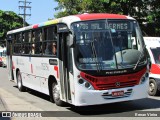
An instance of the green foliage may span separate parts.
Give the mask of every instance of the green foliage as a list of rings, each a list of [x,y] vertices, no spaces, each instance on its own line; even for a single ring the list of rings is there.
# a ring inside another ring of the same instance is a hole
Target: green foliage
[[[0,10],[0,42],[3,43],[6,37],[7,32],[10,30],[11,30],[22,27],[23,25],[23,19],[15,13],[11,11],[4,11]]]
[[[138,17],[146,15],[148,11],[147,10],[148,5],[150,5],[150,0],[56,0],[54,1],[58,2],[58,7],[55,8],[55,10],[63,10],[64,13],[64,10],[67,14],[68,15],[82,13],[87,12],[91,13],[96,12],[94,13],[102,12],[111,13],[122,14],[134,16]],[[61,12],[57,13],[60,14],[61,14]],[[65,13],[64,15],[66,15]]]
[[[63,12],[59,12],[59,13],[54,15],[56,19],[57,18],[59,18],[70,15],[65,11]]]

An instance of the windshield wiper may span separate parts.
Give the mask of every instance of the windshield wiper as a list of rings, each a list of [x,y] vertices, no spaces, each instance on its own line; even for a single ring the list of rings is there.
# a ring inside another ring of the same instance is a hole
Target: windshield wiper
[[[137,62],[133,69],[134,71],[136,69],[142,58],[142,56],[144,53],[144,49],[146,46],[145,44],[142,49],[142,52],[141,52]]]
[[[115,61],[117,70],[118,68],[117,57],[115,53],[116,53],[115,50],[115,48],[113,42],[111,31],[113,29],[109,28],[109,34],[112,46],[113,46],[113,50],[115,55]],[[109,26],[108,21],[106,18],[106,22],[107,26]]]
[[[97,70],[97,72],[100,72],[100,67],[97,55],[94,43],[94,39],[93,41],[91,41],[92,52],[95,59]]]

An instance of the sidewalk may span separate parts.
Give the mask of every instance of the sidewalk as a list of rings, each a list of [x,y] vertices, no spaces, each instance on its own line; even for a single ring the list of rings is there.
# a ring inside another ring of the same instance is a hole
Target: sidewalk
[[[7,111],[7,109],[4,103],[1,98],[1,94],[0,97],[0,111]]]
[[[5,90],[1,88],[0,89],[0,111],[43,111],[43,110],[34,106],[28,102],[25,101],[17,97],[16,97],[12,94]],[[32,120],[58,120],[58,118],[54,117],[50,118],[52,117],[47,118],[43,117],[44,118],[40,117],[42,118],[19,118],[15,117],[17,118],[11,118],[11,120],[29,120],[27,119]],[[0,120],[2,119],[3,120],[1,117]]]

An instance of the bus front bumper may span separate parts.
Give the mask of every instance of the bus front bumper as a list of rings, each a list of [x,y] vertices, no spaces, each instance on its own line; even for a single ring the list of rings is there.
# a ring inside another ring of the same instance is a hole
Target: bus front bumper
[[[146,82],[143,84],[137,85],[133,87],[121,88],[117,89],[105,90],[87,90],[77,91],[75,99],[75,106],[82,106],[95,105],[102,104],[113,103],[127,101],[140,99],[147,98],[148,96],[148,92],[149,86],[148,82]]]

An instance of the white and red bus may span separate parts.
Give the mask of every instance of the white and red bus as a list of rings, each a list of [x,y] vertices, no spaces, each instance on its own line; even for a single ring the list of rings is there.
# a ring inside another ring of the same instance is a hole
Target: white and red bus
[[[90,105],[111,103],[146,98],[149,84],[148,77],[149,72],[148,59],[146,56],[146,51],[141,31],[137,22],[134,18],[122,15],[112,14],[89,14],[73,15],[41,23],[10,31],[7,34],[7,55],[8,61],[9,79],[16,82],[20,91],[23,91],[25,87],[50,95],[52,101],[53,99],[57,105],[61,105],[65,102],[78,106],[83,106]]]
[[[149,78],[149,95],[154,96],[159,95],[160,93],[160,37],[144,37],[144,39],[146,46],[147,49],[150,57],[151,65],[150,73]]]

